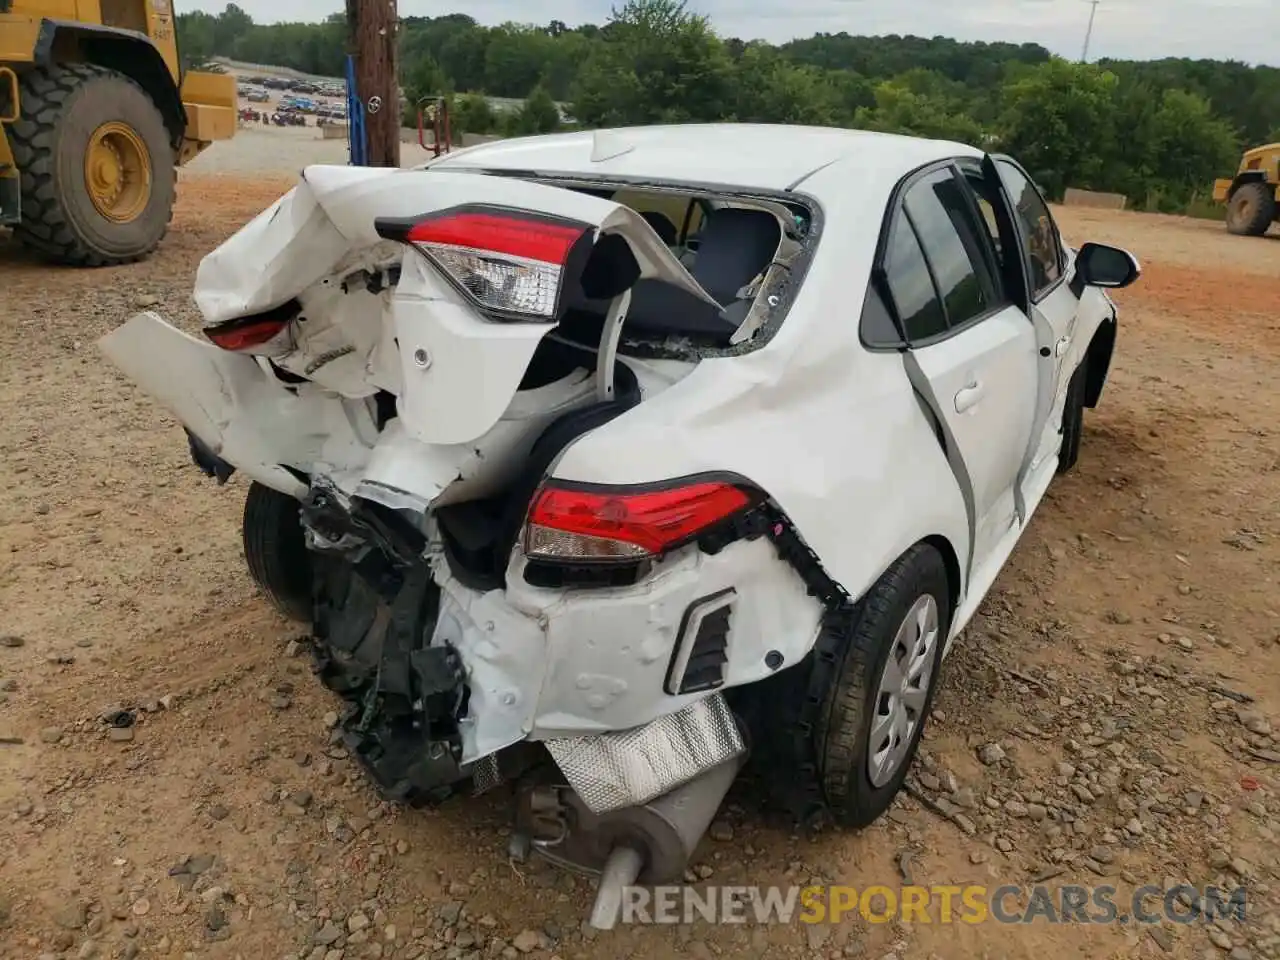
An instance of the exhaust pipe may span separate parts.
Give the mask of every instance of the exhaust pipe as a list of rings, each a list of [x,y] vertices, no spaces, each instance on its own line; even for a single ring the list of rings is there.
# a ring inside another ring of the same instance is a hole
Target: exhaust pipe
[[[740,755],[708,769],[692,780],[647,803],[596,815],[569,786],[536,786],[524,792],[518,815],[518,828],[531,835],[533,848],[546,858],[563,867],[599,877],[598,891],[588,923],[600,931],[614,928],[621,916],[625,888],[636,883],[663,884],[679,880],[746,758]]]
[[[610,930],[616,925],[621,913],[625,889],[635,883],[644,867],[644,855],[631,846],[623,845],[614,848],[607,860],[600,876],[598,889],[589,920],[590,926],[600,930]]]

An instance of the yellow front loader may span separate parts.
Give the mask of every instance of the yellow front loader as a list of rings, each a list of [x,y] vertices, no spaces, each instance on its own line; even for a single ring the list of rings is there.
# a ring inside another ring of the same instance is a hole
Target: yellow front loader
[[[171,0],[0,0],[0,226],[11,226],[21,243],[52,261],[81,266],[115,265],[143,259],[155,249],[167,230],[175,195],[176,169],[213,142],[234,136],[237,124],[237,94],[234,76],[180,70]]]
[[[1243,156],[1235,178],[1216,180],[1213,196],[1216,202],[1227,204],[1226,221],[1229,232],[1239,235],[1258,236],[1266,234],[1273,221],[1280,220],[1280,142],[1250,149]]]

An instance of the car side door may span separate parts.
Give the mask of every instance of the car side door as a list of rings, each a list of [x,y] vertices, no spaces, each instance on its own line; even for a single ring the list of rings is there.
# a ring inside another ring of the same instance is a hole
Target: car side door
[[[1051,362],[1042,364],[1034,424],[1023,472],[1024,496],[1033,509],[1054,475],[1061,439],[1061,423],[1068,387],[1085,345],[1076,346],[1075,339],[1080,303],[1079,289],[1072,282],[1074,265],[1043,195],[1023,169],[1009,157],[991,156],[987,161],[999,179],[1018,240],[1018,251],[1026,277],[1027,304],[1025,308],[1036,327],[1038,346]]]
[[[904,183],[889,210],[874,281],[882,293],[912,386],[934,414],[935,424],[968,507],[971,533],[966,582],[990,581],[1018,535],[1017,479],[1032,432],[1037,375],[1037,344],[1027,316],[1009,300],[986,232],[958,168],[950,162],[920,171]]]

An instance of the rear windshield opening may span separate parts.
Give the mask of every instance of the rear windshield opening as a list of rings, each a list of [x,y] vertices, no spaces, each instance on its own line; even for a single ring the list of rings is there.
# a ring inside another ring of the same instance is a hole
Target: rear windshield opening
[[[724,307],[719,309],[686,291],[659,280],[641,279],[633,286],[629,311],[623,328],[620,352],[647,355],[687,355],[691,347],[702,353],[746,349],[771,329],[785,307],[780,291],[791,284],[810,231],[811,212],[804,204],[768,199],[635,187],[572,186],[559,181],[557,185],[617,202],[638,212],[703,289]],[[556,338],[592,346],[598,343],[609,300],[592,300],[575,278],[566,294],[568,301]]]

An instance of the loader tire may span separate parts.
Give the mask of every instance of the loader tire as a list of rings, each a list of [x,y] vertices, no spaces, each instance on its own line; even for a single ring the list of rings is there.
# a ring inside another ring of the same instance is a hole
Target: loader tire
[[[1277,217],[1277,202],[1275,198],[1275,185],[1263,182],[1252,182],[1241,185],[1233,194],[1227,206],[1227,226],[1230,233],[1245,236],[1261,236],[1266,234],[1271,224]]]
[[[311,560],[301,523],[299,502],[293,498],[254,481],[250,486],[245,503],[242,528],[243,546],[247,565],[252,578],[281,613],[293,620],[310,623],[313,616]]]
[[[96,267],[136,262],[154,251],[167,231],[176,191],[175,156],[170,133],[157,106],[136,82],[122,74],[96,65],[74,63],[57,65],[23,76],[21,91],[21,118],[10,127],[10,137],[21,180],[22,219],[14,236],[34,252],[54,262],[73,266]]]

